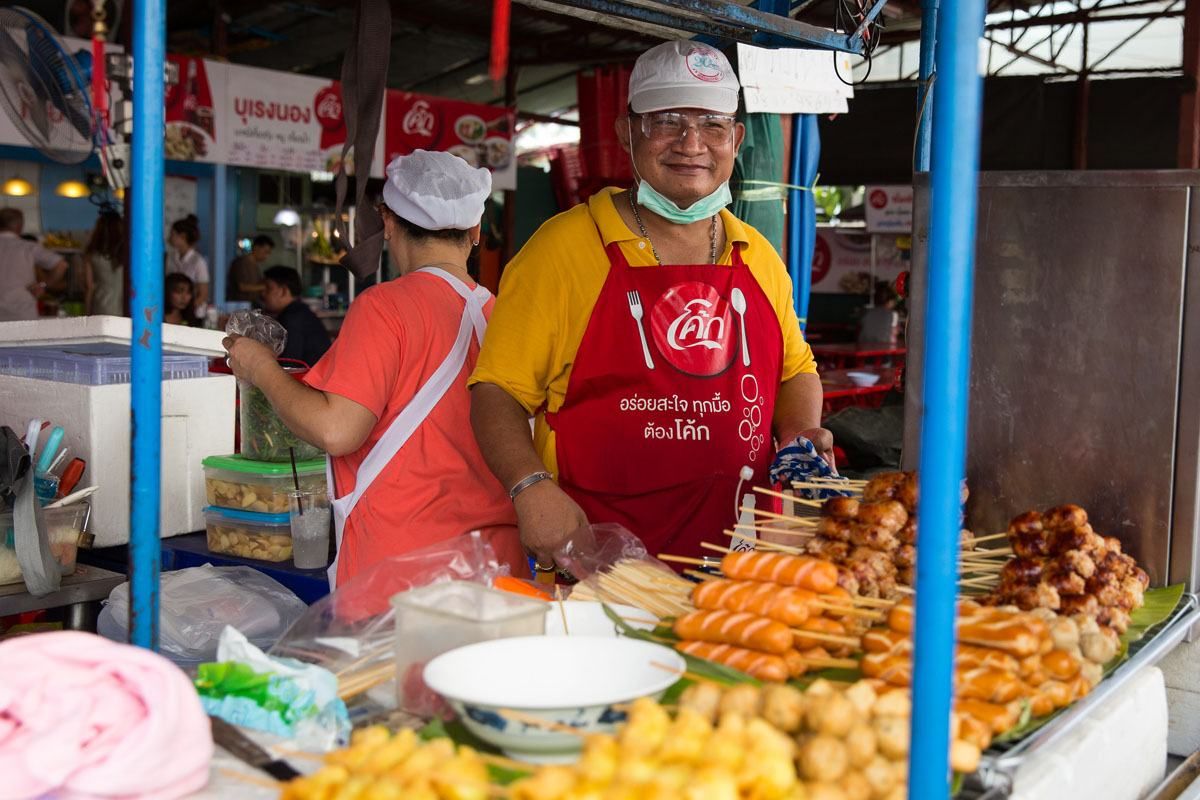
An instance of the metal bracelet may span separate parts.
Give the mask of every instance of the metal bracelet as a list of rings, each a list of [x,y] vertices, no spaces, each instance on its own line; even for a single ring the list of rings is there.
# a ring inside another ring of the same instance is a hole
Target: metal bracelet
[[[515,500],[519,494],[533,485],[547,479],[552,479],[553,477],[549,472],[541,471],[532,474],[526,477],[513,486],[509,491],[510,500]]]

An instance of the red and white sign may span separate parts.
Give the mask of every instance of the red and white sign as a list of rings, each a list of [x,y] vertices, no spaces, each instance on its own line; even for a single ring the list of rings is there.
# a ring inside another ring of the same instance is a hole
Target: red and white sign
[[[678,284],[667,290],[655,303],[649,319],[652,336],[659,351],[668,362],[685,374],[706,377],[722,373],[731,365],[735,356],[735,326],[729,303],[709,284],[692,281]]]
[[[202,58],[168,55],[168,61],[178,67],[180,77],[176,84],[168,86],[165,98],[165,158],[175,160],[217,162],[222,154],[217,147],[216,113],[213,88],[209,78],[208,64]]]
[[[818,226],[813,258],[812,291],[820,293],[867,294],[871,292],[871,236],[860,229],[840,229],[836,227]],[[894,281],[901,272],[910,268],[911,264],[897,245],[898,236],[877,235],[876,240],[876,262],[874,268],[875,280]]]
[[[867,186],[865,190],[866,199],[865,212],[867,231],[873,233],[885,233],[908,234],[912,232],[913,191],[911,185],[899,185],[895,186]]]
[[[446,151],[459,156],[472,165],[486,167],[492,172],[494,190],[516,189],[516,168],[515,149],[512,143],[513,119],[508,110],[502,107],[478,105],[460,101],[389,90],[385,104],[385,140],[386,162],[419,149]]]

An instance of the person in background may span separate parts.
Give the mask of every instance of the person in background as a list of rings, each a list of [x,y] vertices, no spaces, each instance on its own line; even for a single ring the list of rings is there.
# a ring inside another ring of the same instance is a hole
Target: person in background
[[[631,191],[608,187],[542,225],[505,269],[493,320],[472,379],[472,421],[482,453],[515,502],[523,542],[538,558],[539,570],[554,571],[554,554],[582,525],[618,522],[643,539],[648,550],[700,557],[702,541],[716,541],[739,520],[739,507],[756,505],[755,487],[767,486],[776,446],[804,437],[832,464],[833,436],[821,427],[822,385],[796,316],[787,269],[767,239],[727,210],[734,160],[746,130],[737,120],[740,84],[724,54],[693,40],[662,43],[639,56],[629,81],[629,111],[616,120],[614,136],[630,157],[637,184]]]
[[[263,264],[269,259],[274,247],[273,240],[269,236],[260,234],[253,239],[250,252],[240,256],[231,263],[228,276],[228,284],[226,292],[227,300],[253,302],[258,300],[260,294],[264,289],[263,278],[261,270]]]
[[[323,324],[310,307],[300,297],[302,289],[299,273],[295,269],[284,266],[276,266],[267,270],[263,275],[264,288],[261,294],[261,307],[279,321],[287,331],[287,340],[281,358],[299,360],[309,366],[314,366],[331,346],[331,339]]]
[[[61,256],[43,247],[35,241],[29,241],[22,238],[24,215],[19,209],[5,208],[0,210],[0,321],[27,320],[37,319],[39,315],[37,301],[45,291],[46,283],[52,283],[62,278],[67,269],[67,263]],[[38,269],[43,270],[43,278],[38,277]]]
[[[105,210],[100,213],[84,252],[83,261],[85,289],[85,314],[122,316],[124,312],[123,294],[124,290],[125,238],[122,216],[114,210]]]
[[[516,530],[516,518],[503,486],[489,473],[468,423],[469,403],[466,381],[476,361],[492,303],[490,292],[471,281],[465,264],[480,235],[479,223],[491,186],[490,173],[448,153],[417,150],[388,164],[381,211],[389,258],[401,277],[367,289],[353,301],[334,346],[301,383],[282,371],[269,347],[246,337],[228,336],[229,364],[239,379],[250,381],[265,394],[280,417],[297,436],[324,449],[330,457],[338,559],[331,573],[339,584],[386,558],[479,529],[516,576],[529,575]]]
[[[164,323],[188,326],[196,326],[198,322],[196,311],[195,288],[193,281],[187,276],[181,273],[173,273],[166,276],[164,283],[164,312],[163,319]]]
[[[166,259],[166,274],[180,273],[190,278],[195,288],[194,302],[197,307],[206,305],[209,298],[209,268],[205,258],[194,248],[200,237],[198,221],[195,215],[190,215],[173,223],[168,238],[168,245]]]

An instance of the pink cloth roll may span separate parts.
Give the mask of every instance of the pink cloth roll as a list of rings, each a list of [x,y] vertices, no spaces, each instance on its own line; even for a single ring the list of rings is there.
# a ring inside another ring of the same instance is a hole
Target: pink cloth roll
[[[112,800],[116,798],[173,799],[198,791],[207,783],[213,748],[209,723],[189,678],[168,660],[147,650],[112,642],[92,634],[63,631],[26,636],[0,644],[0,800],[16,800],[46,796],[72,800]]]

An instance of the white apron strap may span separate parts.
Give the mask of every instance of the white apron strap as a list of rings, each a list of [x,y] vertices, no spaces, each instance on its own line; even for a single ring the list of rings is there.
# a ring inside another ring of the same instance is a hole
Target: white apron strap
[[[482,345],[487,323],[483,310],[491,295],[485,287],[478,286],[473,290],[448,272],[435,267],[427,267],[416,271],[433,274],[442,279],[464,298],[465,304],[456,340],[450,352],[434,373],[397,416],[360,465],[356,475],[354,491],[343,497],[331,499],[337,549],[340,555],[345,523],[362,496],[441,400],[461,371],[469,354],[472,335]],[[336,491],[331,461],[327,456],[327,480],[331,495]],[[327,572],[331,589],[335,588],[338,560],[337,556]]]

